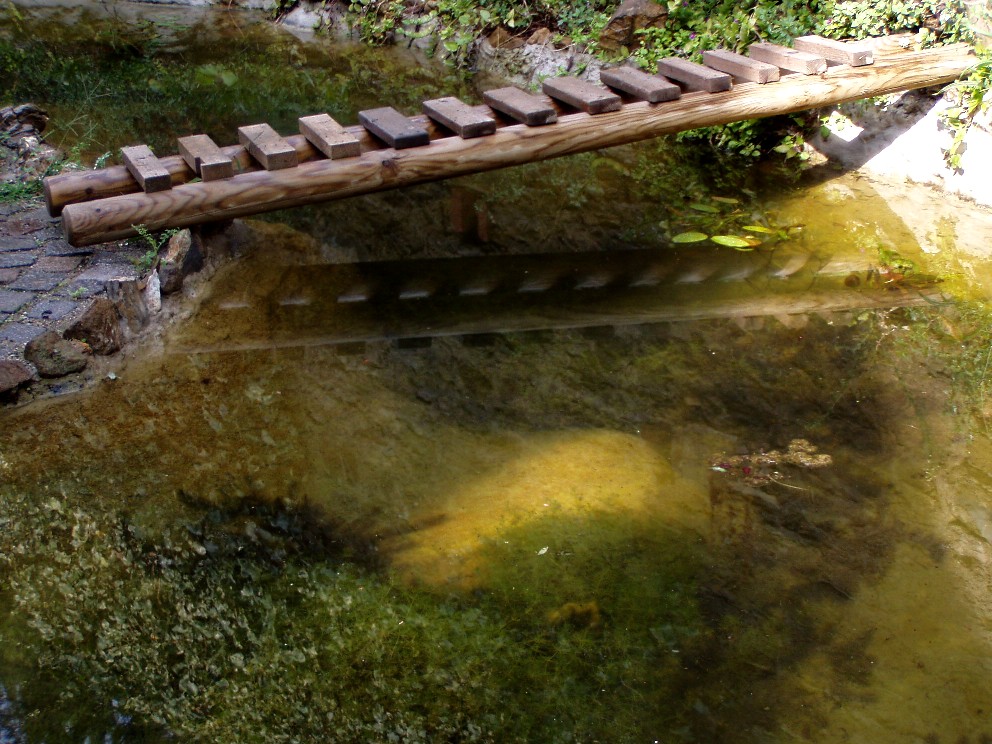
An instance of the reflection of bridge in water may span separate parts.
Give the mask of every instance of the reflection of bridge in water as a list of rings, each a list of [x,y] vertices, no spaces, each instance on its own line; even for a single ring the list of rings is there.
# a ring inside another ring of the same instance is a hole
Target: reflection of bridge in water
[[[177,340],[177,352],[204,352],[337,344],[346,350],[367,342],[394,341],[407,346],[427,345],[431,338],[457,336],[473,342],[493,334],[554,329],[606,328],[665,322],[729,318],[751,327],[764,318],[773,318],[790,326],[800,326],[814,315],[932,303],[941,299],[933,281],[890,273],[860,257],[824,257],[787,248],[772,251],[746,252],[698,247],[689,249],[631,250],[569,254],[476,257],[321,265],[263,266],[247,281],[242,270],[216,279],[211,298],[204,301],[190,330]]]

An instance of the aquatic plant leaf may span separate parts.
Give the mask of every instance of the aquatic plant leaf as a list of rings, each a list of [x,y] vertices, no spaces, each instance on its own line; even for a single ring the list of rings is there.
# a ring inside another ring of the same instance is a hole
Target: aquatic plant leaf
[[[751,247],[750,243],[744,238],[736,236],[726,235],[716,235],[709,238],[714,242],[721,245],[737,248],[745,248],[750,249]]]
[[[673,237],[672,241],[676,243],[685,243],[698,242],[707,239],[707,235],[700,232],[683,232]]]
[[[738,204],[739,200],[735,198],[718,196],[714,196],[710,198],[714,201],[729,204]]]
[[[775,234],[776,230],[766,227],[759,225],[745,225],[741,228],[747,231],[752,232],[770,234]]]
[[[719,213],[719,209],[711,205],[696,202],[689,205],[690,208],[694,210],[706,213],[711,213],[715,214]]]

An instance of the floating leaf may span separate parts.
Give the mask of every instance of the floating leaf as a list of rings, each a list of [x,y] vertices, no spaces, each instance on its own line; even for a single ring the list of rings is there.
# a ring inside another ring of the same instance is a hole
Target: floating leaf
[[[718,202],[729,204],[739,204],[739,199],[729,197],[713,196],[711,199]]]
[[[751,232],[770,234],[775,234],[776,230],[766,227],[759,225],[746,225],[741,229]]]
[[[672,241],[676,243],[687,243],[698,242],[707,239],[708,235],[698,232],[683,232],[673,237]]]
[[[719,213],[719,209],[711,205],[696,202],[689,205],[690,208],[700,212],[711,213]]]
[[[238,78],[236,74],[232,71],[228,70],[225,70],[220,73],[220,78],[222,83],[227,87],[231,87],[237,82]]]
[[[748,240],[737,236],[725,235],[717,235],[710,238],[712,241],[718,244],[730,247],[739,248],[750,248],[751,246]]]

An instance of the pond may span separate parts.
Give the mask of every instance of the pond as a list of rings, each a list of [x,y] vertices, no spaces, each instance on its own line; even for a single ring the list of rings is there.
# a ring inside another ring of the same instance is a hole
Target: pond
[[[909,187],[887,195],[853,175],[814,170],[802,177],[733,162],[665,140],[281,214],[235,227],[238,257],[199,283],[158,332],[92,389],[0,411],[0,742],[111,741],[986,742],[992,740],[992,542],[989,270],[986,215]],[[323,110],[350,124],[359,109],[388,103],[412,112],[423,98],[448,92],[472,99],[480,84],[406,53],[293,36],[247,13],[120,6],[19,6],[0,23],[0,52],[20,65],[11,90],[50,109],[53,139],[85,162],[138,140],[169,153],[174,134],[204,130],[226,145],[237,125],[264,120],[288,132],[295,116]],[[670,239],[689,232],[749,238],[747,249]]]

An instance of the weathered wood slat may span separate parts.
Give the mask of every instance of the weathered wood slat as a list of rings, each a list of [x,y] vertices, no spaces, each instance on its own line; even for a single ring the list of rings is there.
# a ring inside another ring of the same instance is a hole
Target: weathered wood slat
[[[702,53],[703,62],[707,66],[718,71],[730,74],[736,79],[762,84],[778,81],[780,77],[779,68],[775,65],[763,62],[726,50],[707,50]]]
[[[430,137],[427,131],[392,107],[381,107],[359,112],[359,120],[365,128],[392,148],[397,149],[404,149],[426,145],[430,144]]]
[[[177,140],[180,154],[184,161],[202,180],[208,181],[232,177],[234,173],[234,165],[232,159],[223,153],[220,149],[208,135],[201,134],[182,137]],[[169,176],[171,184],[171,173]]]
[[[873,64],[873,52],[870,46],[854,42],[841,42],[813,35],[796,38],[793,43],[797,50],[819,55],[829,61],[849,65],[853,67]]]
[[[449,96],[422,102],[424,112],[431,118],[463,138],[471,138],[493,134],[496,130],[497,123],[495,119],[480,112],[456,98]]]
[[[748,53],[751,58],[774,65],[784,70],[806,74],[818,74],[826,71],[827,67],[826,59],[819,55],[766,42],[757,42],[750,45]]]
[[[361,152],[361,146],[359,140],[352,134],[346,131],[342,126],[326,113],[298,118],[298,123],[301,134],[316,148],[329,158],[338,159],[358,156]]]
[[[133,225],[144,224],[148,230],[185,226],[336,199],[531,162],[633,142],[683,130],[788,113],[899,91],[954,81],[976,59],[965,44],[952,49],[909,53],[861,67],[837,66],[818,76],[786,76],[776,85],[741,84],[730,96],[688,95],[660,106],[642,102],[629,103],[619,111],[593,116],[583,113],[565,115],[554,127],[507,126],[488,137],[472,140],[450,137],[435,141],[429,148],[414,148],[398,159],[391,150],[369,151],[362,157],[336,161],[321,159],[278,172],[251,172],[217,182],[186,184],[153,194],[130,194],[67,206],[62,214],[66,238],[74,245],[86,245],[134,235]]]
[[[619,110],[622,106],[622,100],[618,95],[607,89],[578,78],[566,76],[543,80],[542,88],[545,94],[572,107],[590,114],[598,114]]]
[[[732,86],[732,79],[730,75],[712,69],[708,67],[679,58],[666,58],[658,62],[658,72],[668,78],[686,86],[689,90],[701,90],[711,93],[721,92],[730,90]]]
[[[295,148],[283,138],[267,123],[238,127],[238,137],[241,144],[247,148],[251,156],[261,164],[265,170],[272,171],[295,167],[299,163]]]
[[[682,92],[679,86],[662,78],[631,67],[620,67],[601,70],[600,75],[601,82],[610,87],[640,99],[653,103],[675,100],[679,98]]]
[[[125,166],[145,193],[151,193],[171,189],[171,176],[147,145],[139,145],[121,148],[121,155]]]
[[[530,94],[513,87],[505,87],[484,92],[483,99],[491,108],[529,126],[541,126],[556,123],[558,114],[547,98]]]

